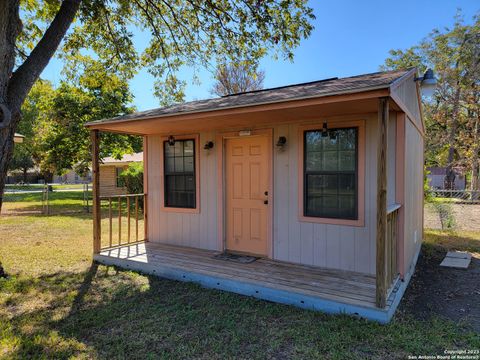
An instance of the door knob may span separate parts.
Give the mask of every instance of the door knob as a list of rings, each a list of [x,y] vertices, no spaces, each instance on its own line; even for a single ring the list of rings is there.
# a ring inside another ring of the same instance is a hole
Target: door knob
[[[268,196],[268,191],[265,191],[264,194],[266,196]]]
[[[268,204],[268,200],[264,200],[264,204],[268,205],[266,204]]]

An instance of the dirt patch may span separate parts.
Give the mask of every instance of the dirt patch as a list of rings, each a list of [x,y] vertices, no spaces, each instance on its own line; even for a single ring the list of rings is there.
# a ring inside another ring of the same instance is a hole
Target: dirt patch
[[[427,229],[436,229],[440,230],[442,229],[442,225],[438,211],[435,208],[432,203],[425,203],[424,212],[424,227]]]
[[[447,252],[443,249],[424,245],[415,271],[400,307],[401,311],[413,314],[415,318],[427,319],[433,315],[447,318],[455,322],[467,324],[480,333],[480,254],[473,254],[472,261],[468,269],[461,269],[447,268],[439,266]]]
[[[478,204],[473,205],[467,204],[452,204],[452,209],[456,224],[456,228],[462,230],[480,231],[480,205]]]

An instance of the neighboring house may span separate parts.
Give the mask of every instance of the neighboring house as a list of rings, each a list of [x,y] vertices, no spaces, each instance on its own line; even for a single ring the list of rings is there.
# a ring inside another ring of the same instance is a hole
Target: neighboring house
[[[429,182],[431,188],[436,189],[445,189],[445,179],[447,168],[445,167],[430,167],[426,169],[431,173],[427,174],[427,178]],[[463,167],[454,167],[453,170],[455,174],[454,189],[457,190],[465,190],[466,186],[466,179]]]
[[[75,184],[90,183],[92,178],[92,175],[90,170],[86,176],[82,176],[73,170],[69,170],[68,172],[62,175],[54,175],[53,178],[53,183],[71,184]]]
[[[139,162],[143,161],[143,152],[132,154],[124,154],[121,159],[117,159],[110,157],[105,158],[100,165],[100,196],[107,196],[127,194],[127,190],[120,181],[120,175],[128,166],[132,162]]]
[[[31,184],[44,183],[44,180],[40,173],[40,168],[36,167],[28,169],[26,174],[19,170],[8,171],[7,176],[5,182],[7,184],[17,184],[22,183]]]
[[[413,273],[422,242],[423,226],[423,169],[424,131],[416,69],[332,79],[231,95],[215,99],[196,101],[117,117],[87,124],[92,133],[94,159],[99,159],[99,132],[144,135],[145,237],[146,242],[130,245],[123,242],[119,248],[112,245],[112,230],[109,244],[101,238],[98,182],[102,183],[102,166],[94,160],[94,258],[99,261],[183,281],[192,281],[206,286],[306,308],[335,313],[355,314],[382,322],[390,320]]]

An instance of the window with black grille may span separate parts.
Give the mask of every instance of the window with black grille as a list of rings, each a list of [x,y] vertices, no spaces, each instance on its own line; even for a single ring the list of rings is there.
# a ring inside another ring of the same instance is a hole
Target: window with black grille
[[[358,216],[357,205],[358,181],[358,128],[339,128],[326,131],[318,130],[308,130],[304,132],[304,216],[356,220]]]
[[[164,141],[164,181],[165,207],[186,208],[196,208],[196,196],[195,157],[195,141],[192,139],[176,140],[172,146],[168,141]]]

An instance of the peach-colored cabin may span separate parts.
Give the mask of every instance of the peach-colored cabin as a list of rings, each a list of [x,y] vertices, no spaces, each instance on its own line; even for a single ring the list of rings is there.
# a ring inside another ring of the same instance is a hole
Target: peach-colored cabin
[[[332,313],[348,313],[383,322],[391,319],[414,270],[423,236],[423,161],[424,135],[417,70],[412,69],[339,78],[231,95],[222,98],[190,102],[89,123],[93,141],[94,209],[94,253],[97,261],[183,281],[193,281],[205,286],[269,300]],[[94,189],[102,182],[102,166],[98,166],[99,136],[103,131],[144,136],[144,193],[125,199],[131,209],[142,198],[145,212],[118,213],[111,200]],[[102,219],[100,212],[109,212],[109,217]]]

